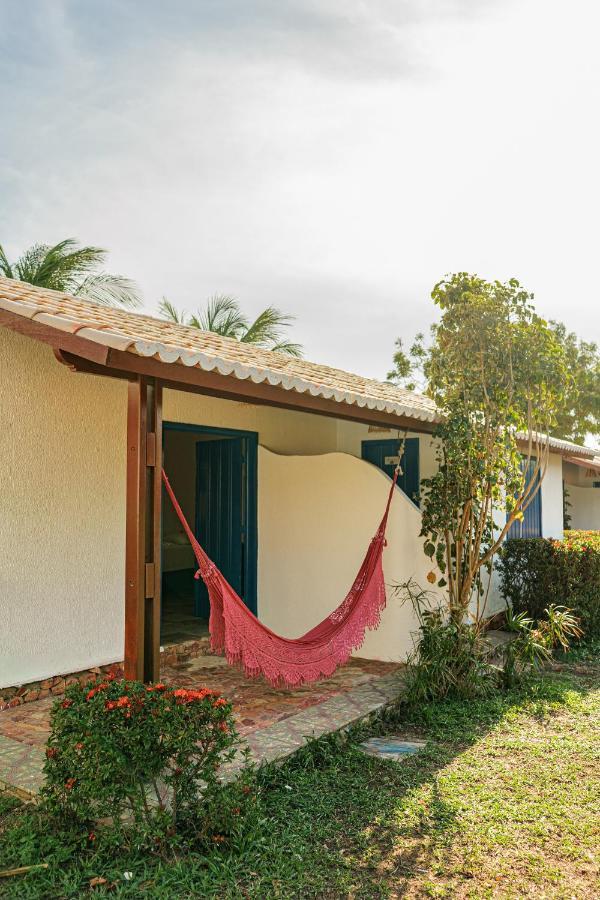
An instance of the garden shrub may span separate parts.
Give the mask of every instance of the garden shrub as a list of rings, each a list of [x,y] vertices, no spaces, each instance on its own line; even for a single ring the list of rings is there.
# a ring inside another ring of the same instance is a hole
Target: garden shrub
[[[549,604],[536,623],[523,612],[517,613],[509,606],[506,613],[506,629],[512,632],[512,639],[498,646],[488,640],[479,621],[457,623],[436,595],[422,588],[412,579],[394,588],[402,602],[410,602],[420,625],[414,648],[408,659],[405,687],[409,702],[414,705],[447,699],[469,700],[490,695],[499,688],[510,688],[521,682],[550,659],[555,648],[569,649],[571,639],[581,637],[580,621],[567,607]]]
[[[424,610],[420,618],[419,639],[415,649],[408,661],[406,688],[410,701],[420,703],[447,698],[468,699],[487,695],[495,689],[494,673],[488,662],[489,648],[482,639],[478,629],[466,623],[458,623],[446,617],[444,610]]]
[[[502,661],[500,676],[503,686],[509,688],[516,686],[532,671],[538,669],[551,658],[553,650],[560,647],[563,652],[569,651],[571,638],[580,638],[582,634],[579,620],[570,609],[550,604],[545,611],[545,618],[538,620],[537,624],[524,612],[517,613],[509,606],[506,613],[506,630],[511,633],[512,639],[504,643],[498,648]]]
[[[567,531],[562,541],[541,538],[529,539],[516,539],[507,541],[501,551],[496,565],[501,577],[501,592],[516,613],[525,612],[537,621],[543,618],[544,612],[551,604],[568,606],[580,620],[585,636],[600,637],[600,531]]]
[[[51,731],[46,750],[44,804],[52,812],[86,824],[92,829],[100,819],[119,828],[127,823],[152,833],[174,834],[184,826],[192,825],[197,833],[208,826],[202,813],[217,807],[219,798],[230,800],[232,814],[239,813],[238,802],[230,788],[224,788],[219,779],[220,764],[234,756],[237,739],[230,703],[209,689],[194,690],[178,689],[158,683],[149,685],[108,676],[103,682],[71,685],[52,709]]]
[[[419,623],[419,632],[414,637],[415,647],[408,659],[405,687],[410,703],[420,704],[447,698],[468,699],[487,695],[496,688],[495,672],[489,664],[489,647],[482,639],[480,629],[465,622],[458,622],[451,617],[445,605],[440,605],[439,596],[423,588],[412,578],[406,582],[395,585],[394,592],[402,603],[409,602]]]

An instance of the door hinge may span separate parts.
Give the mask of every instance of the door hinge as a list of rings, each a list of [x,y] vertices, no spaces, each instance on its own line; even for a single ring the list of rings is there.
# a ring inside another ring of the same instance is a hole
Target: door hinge
[[[145,563],[145,596],[147,599],[155,597],[155,567],[154,563]]]
[[[156,463],[156,433],[151,432],[146,435],[146,465],[149,467],[155,467]]]

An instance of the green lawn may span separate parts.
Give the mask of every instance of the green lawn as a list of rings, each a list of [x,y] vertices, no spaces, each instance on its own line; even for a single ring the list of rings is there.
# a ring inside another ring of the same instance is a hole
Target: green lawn
[[[242,898],[531,897],[591,898],[600,895],[598,869],[600,774],[599,752],[600,670],[591,658],[581,656],[532,683],[528,688],[486,701],[430,705],[415,713],[401,711],[388,728],[428,738],[426,751],[399,764],[378,762],[357,752],[352,739],[344,745],[332,740],[315,744],[279,770],[260,776],[254,812],[240,824],[240,832],[229,847],[218,846],[208,853],[191,853],[169,861],[100,847],[82,852],[74,840],[44,827],[30,807],[10,812],[0,822],[0,868],[48,861],[49,869],[0,881],[0,895],[16,897],[238,897]],[[93,876],[106,877],[108,886],[89,888]]]

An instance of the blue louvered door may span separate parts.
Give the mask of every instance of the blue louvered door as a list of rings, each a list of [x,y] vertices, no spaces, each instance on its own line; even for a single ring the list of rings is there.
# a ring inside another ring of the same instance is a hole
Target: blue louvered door
[[[244,548],[245,538],[243,517],[245,501],[244,457],[243,438],[228,438],[224,439],[199,441],[196,445],[197,476],[196,481],[196,534],[200,543],[237,593],[244,597]],[[197,579],[195,591],[195,614],[208,619],[209,611],[208,593],[202,579]]]

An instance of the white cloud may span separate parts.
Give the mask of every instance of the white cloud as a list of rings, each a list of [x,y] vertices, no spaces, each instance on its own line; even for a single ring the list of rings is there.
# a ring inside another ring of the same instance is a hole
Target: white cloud
[[[539,309],[588,337],[600,337],[596,277],[599,137],[597,119],[600,68],[594,46],[598,15],[594,5],[578,0],[566,8],[556,0],[515,3],[386,2],[122,3],[30,3],[29,21],[14,16],[5,32],[13,54],[1,63],[3,140],[0,145],[0,238],[14,254],[31,242],[72,236],[110,248],[112,268],[139,280],[150,304],[163,294],[189,308],[217,289],[237,294],[250,313],[271,302],[298,316],[296,331],[311,357],[381,377],[387,370],[395,334],[410,336],[433,318],[428,290],[447,271],[468,269],[490,277],[518,277],[537,294]]]

